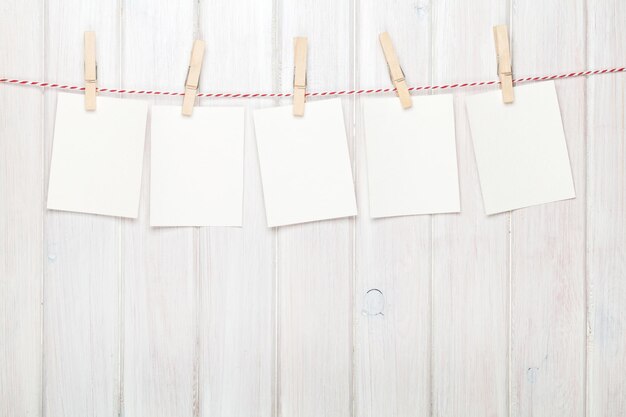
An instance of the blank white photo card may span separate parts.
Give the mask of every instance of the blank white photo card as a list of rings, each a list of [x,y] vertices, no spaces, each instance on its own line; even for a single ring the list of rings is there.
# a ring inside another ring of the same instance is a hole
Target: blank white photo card
[[[138,216],[146,123],[147,119],[147,105],[144,101],[104,97],[97,97],[97,110],[88,112],[84,108],[84,95],[60,93],[58,95],[47,204],[48,209],[88,213],[133,218]]]
[[[254,116],[256,136],[267,221],[269,227],[351,216],[357,215],[355,194],[342,109],[340,99],[306,102],[304,116],[298,118],[292,114],[293,110],[291,105],[287,106],[256,110]]]
[[[503,104],[500,90],[466,97],[467,109],[486,214],[493,214],[530,206],[567,199],[575,198],[575,193],[571,169],[554,81],[550,81],[515,87],[515,101],[511,104]]]
[[[151,147],[150,226],[241,226],[243,213],[244,108],[230,107],[195,107],[192,116],[182,116],[180,106],[153,106],[151,121]]]
[[[412,108],[403,109],[396,97],[384,98],[370,98],[363,100],[367,163],[367,173],[370,217],[377,218],[395,216],[460,212],[459,188],[453,101],[452,95],[437,95],[412,97]]]

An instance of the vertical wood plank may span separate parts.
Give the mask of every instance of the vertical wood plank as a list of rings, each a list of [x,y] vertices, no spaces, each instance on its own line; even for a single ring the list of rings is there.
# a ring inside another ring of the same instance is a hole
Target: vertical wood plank
[[[44,287],[44,415],[83,416],[112,416],[119,413],[119,218],[64,212],[46,211],[45,245],[47,254]],[[86,30],[95,30],[99,85],[117,85],[120,80],[120,42],[117,30],[120,23],[120,10],[116,4],[89,0],[51,0],[46,2],[46,79],[80,85],[84,83],[83,35]],[[46,95],[45,135],[46,139],[46,170],[45,187],[47,188],[56,106],[56,92],[48,91]]]
[[[200,232],[200,304],[199,403],[201,416],[212,417],[269,417],[275,415],[275,244],[276,232],[266,226],[252,116],[252,109],[273,104],[270,100],[201,99],[202,104],[212,106],[246,106],[246,119],[244,169],[244,211],[242,228],[202,228]],[[273,13],[272,0],[243,0],[235,2],[201,2],[200,7],[200,31],[207,44],[204,68],[201,79],[201,90],[227,92],[271,91],[273,87]]]
[[[317,222],[280,228],[278,232],[278,342],[279,414],[283,416],[351,416],[352,392],[352,310],[353,250],[354,220],[350,218]],[[353,85],[353,2],[338,2],[331,0],[322,0],[312,3],[305,0],[278,1],[278,13],[280,57],[280,83],[283,91],[293,91],[293,37],[308,36],[308,91],[337,88],[344,89]],[[353,98],[343,99],[346,124],[350,147],[353,141]],[[282,104],[291,104],[291,100],[284,100]]]
[[[122,261],[124,313],[123,368],[123,388],[124,416],[197,416],[196,300],[197,294],[197,228],[153,228],[149,226],[150,133],[148,133],[144,163],[140,216],[138,220],[124,220],[122,232]],[[160,88],[177,91],[183,90],[196,24],[195,3],[191,0],[175,3],[165,0],[124,1],[123,40],[124,44],[123,65],[123,85],[135,88]],[[153,103],[182,105],[182,97],[168,99],[161,97]]]
[[[0,320],[0,417],[41,416],[42,385],[41,308],[43,261],[43,153],[43,95],[40,90],[4,85],[0,89]],[[4,1],[0,15],[0,39],[3,39],[0,76],[7,77],[43,78],[43,2]],[[31,36],[22,36],[26,30]],[[14,16],[24,16],[20,20]]]
[[[410,216],[385,219],[369,219],[369,213],[364,126],[360,103],[365,99],[357,98],[356,169],[359,216],[356,221],[356,273],[354,293],[355,345],[355,415],[364,417],[391,416],[405,417],[430,415],[431,388],[430,384],[431,270],[431,216]],[[378,38],[380,32],[389,31],[409,86],[424,85],[430,83],[430,6],[428,1],[397,1],[391,8],[387,3],[369,0],[357,3],[357,85],[364,88],[392,85]],[[398,101],[398,112],[402,110]]]
[[[592,417],[614,417],[626,415],[626,302],[626,172],[624,168],[626,161],[626,74],[591,77],[587,82],[588,176],[587,227],[587,294],[588,314],[587,325],[589,334],[587,358],[587,416]],[[626,19],[626,4],[619,0],[589,1],[587,3],[587,38],[589,68],[604,68],[622,65],[626,62],[626,34],[623,29],[623,23]]]
[[[511,416],[553,415],[584,416],[585,390],[585,216],[586,193],[585,186],[585,79],[557,81],[557,89],[576,191],[576,199],[517,210],[512,213],[511,282]],[[585,69],[585,21],[583,1],[562,0],[548,3],[537,1],[513,1],[512,32],[513,71],[518,76],[559,73],[572,69]]]
[[[458,214],[433,216],[433,288],[432,303],[433,325],[433,416],[503,416],[508,414],[508,343],[509,219],[507,214],[485,216],[465,107],[465,95],[480,92],[474,89],[455,94],[456,135],[462,212]],[[499,0],[480,0],[461,4],[455,1],[438,1],[433,6],[433,80],[434,84],[471,80],[493,79],[497,77],[492,27],[507,20],[506,2]]]

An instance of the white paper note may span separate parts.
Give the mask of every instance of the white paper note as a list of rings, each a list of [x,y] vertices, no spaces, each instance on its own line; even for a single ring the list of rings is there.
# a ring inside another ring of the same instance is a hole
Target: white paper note
[[[242,226],[243,195],[244,119],[244,108],[228,107],[195,107],[192,116],[181,116],[181,106],[154,106],[152,110],[151,151],[150,224],[154,226]]]
[[[410,109],[403,109],[396,97],[388,98],[373,98],[364,100],[363,104],[366,144],[370,216],[374,218],[407,215],[460,212],[460,208],[453,100],[452,95],[412,97],[413,105]]]
[[[134,99],[121,99],[97,96],[97,110],[88,112],[84,108],[84,96],[80,94],[67,94],[59,93],[58,96],[47,205],[49,209],[136,218],[138,214],[147,112],[147,103]]]
[[[292,116],[292,105],[254,111],[255,127],[267,221],[269,227],[357,215],[356,202],[341,103],[340,99],[306,102],[304,117]]]
[[[574,198],[575,194],[571,170],[554,82],[543,82],[515,87],[515,102],[511,104],[503,104],[500,90],[467,97],[467,108],[486,214],[492,214],[544,203]]]

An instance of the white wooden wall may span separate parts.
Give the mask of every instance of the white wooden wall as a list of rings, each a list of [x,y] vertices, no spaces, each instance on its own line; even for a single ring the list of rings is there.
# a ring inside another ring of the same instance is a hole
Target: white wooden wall
[[[455,92],[456,124],[462,203],[462,214],[406,217],[373,221],[368,218],[362,114],[358,96],[342,99],[360,209],[359,217],[272,229],[266,229],[251,109],[290,103],[286,100],[200,100],[200,105],[243,105],[247,106],[244,227],[240,229],[206,228],[151,229],[148,224],[149,139],[146,146],[141,215],[137,221],[44,210],[56,100],[55,91],[0,85],[0,417],[199,417],[414,417],[555,416],[624,417],[626,411],[626,75],[607,75],[556,82],[578,197],[573,200],[488,217],[484,216],[463,98],[477,89]],[[182,90],[192,40],[197,36],[208,41],[201,86],[204,92],[291,91],[293,36],[309,36],[309,89],[320,90],[390,85],[377,34],[389,30],[411,85],[494,79],[496,66],[491,26],[509,22],[517,77],[626,64],[626,3],[622,0],[234,0],[2,0],[0,7],[0,76],[82,84],[82,31],[96,30],[100,86]],[[180,99],[158,98],[155,103],[179,103]]]

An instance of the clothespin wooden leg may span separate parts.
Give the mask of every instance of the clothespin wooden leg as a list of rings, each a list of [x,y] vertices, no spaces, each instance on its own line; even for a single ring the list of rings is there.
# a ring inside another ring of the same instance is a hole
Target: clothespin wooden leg
[[[304,116],[304,107],[306,99],[306,94],[307,78],[306,74],[307,66],[307,53],[308,51],[307,38],[303,37],[298,37],[294,39],[294,60],[293,103],[293,116]]]
[[[96,109],[97,76],[97,70],[95,46],[95,32],[91,31],[86,31],[84,34],[84,68],[85,90],[85,109],[91,111]]]
[[[384,32],[379,35],[379,39],[382,47],[385,58],[387,62],[391,80],[396,90],[402,106],[405,109],[412,107],[412,101],[405,78],[405,76],[401,67],[390,37],[387,32]]]
[[[202,67],[205,44],[203,40],[195,40],[193,46],[185,84],[185,90],[182,109],[182,114],[186,116],[190,116],[192,115],[199,84],[199,79]]]
[[[512,70],[509,38],[507,25],[498,25],[493,28],[494,37],[497,57],[498,73],[504,104],[513,103],[515,98],[514,96]]]

